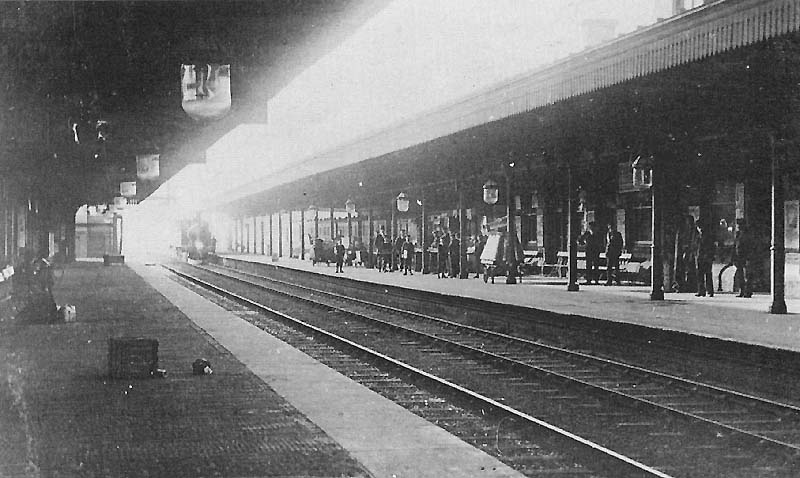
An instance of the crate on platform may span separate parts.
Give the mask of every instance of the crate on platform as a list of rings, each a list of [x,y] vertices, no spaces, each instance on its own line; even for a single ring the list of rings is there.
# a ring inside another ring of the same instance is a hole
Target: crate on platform
[[[111,378],[144,378],[153,376],[158,368],[158,340],[139,337],[120,337],[118,338],[109,338],[108,342],[109,348],[108,352],[109,374]]]
[[[103,256],[104,264],[106,266],[114,264],[124,264],[125,260],[125,256],[123,255],[116,255],[106,254]]]

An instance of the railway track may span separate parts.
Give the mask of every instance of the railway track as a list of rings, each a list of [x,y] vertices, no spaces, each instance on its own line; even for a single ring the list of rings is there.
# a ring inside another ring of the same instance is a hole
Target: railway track
[[[615,459],[609,464],[593,448],[581,446],[572,452],[572,456],[556,451],[576,447],[568,442],[566,447],[560,434],[544,435],[538,432],[531,438],[531,428],[524,421],[486,412],[492,408],[488,403],[480,404],[479,398],[459,395],[445,382],[428,381],[426,374],[420,375],[414,367],[385,360],[383,355],[364,347],[353,348],[333,334],[321,331],[317,333],[316,328],[283,313],[273,314],[269,308],[254,305],[248,300],[229,295],[222,289],[187,280],[184,284],[265,331],[300,350],[342,374],[382,395],[432,423],[444,428],[464,441],[497,458],[527,476],[557,476],[561,478],[599,478],[625,476],[654,476],[646,473],[620,473]],[[613,470],[605,475],[597,471],[604,466]],[[468,407],[460,406],[454,396],[463,400]],[[592,464],[591,468],[582,466],[578,461]],[[423,383],[425,387],[418,387],[413,383]]]
[[[467,324],[601,357],[632,364],[671,375],[710,384],[783,403],[800,407],[800,382],[797,372],[800,368],[800,354],[644,326],[550,312],[466,297],[442,294],[421,289],[395,286],[355,279],[347,275],[337,276],[267,263],[258,263],[223,257],[225,268],[264,275],[325,290],[341,290],[344,295],[354,296]],[[542,289],[532,288],[531,293],[540,293]]]
[[[261,292],[267,288],[293,302],[300,301],[328,312],[313,326],[326,328],[352,342],[365,342],[385,355],[401,358],[433,375],[492,400],[490,407],[530,418],[539,417],[604,449],[614,450],[634,462],[648,463],[642,467],[661,476],[796,476],[800,414],[795,407],[633,366],[461,324],[376,303],[347,298],[326,291],[263,278],[254,279],[243,274],[206,270],[202,274],[213,274],[217,281],[236,281],[229,288],[248,288]],[[406,338],[398,342],[398,334]]]

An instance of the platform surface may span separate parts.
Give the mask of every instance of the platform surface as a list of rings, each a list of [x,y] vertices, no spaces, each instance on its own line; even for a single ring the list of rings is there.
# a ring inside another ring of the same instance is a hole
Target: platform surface
[[[0,319],[0,477],[73,477],[307,477],[511,477],[519,475],[498,461],[322,365],[166,278],[163,268],[136,264],[108,267],[96,262],[75,264],[56,272],[55,301],[76,305],[77,322],[54,324],[32,324],[13,319]],[[112,337],[146,337],[158,340],[158,366],[167,372],[166,378],[110,379],[108,372],[108,339]],[[193,376],[191,363],[199,357],[211,361],[212,375]]]
[[[519,284],[505,284],[505,276],[496,277],[494,285],[479,278],[460,279],[452,278],[440,279],[434,274],[405,275],[401,272],[382,273],[375,269],[360,267],[344,267],[344,274],[335,274],[335,267],[322,264],[312,265],[311,261],[292,258],[280,258],[275,262],[268,256],[253,254],[225,254],[231,258],[266,263],[370,282],[381,283],[534,308],[553,312],[634,324],[779,349],[800,351],[800,299],[786,299],[788,314],[770,314],[768,310],[773,298],[769,294],[757,293],[751,298],[740,298],[730,292],[717,292],[714,297],[698,297],[689,293],[666,293],[664,301],[653,301],[649,299],[650,286],[630,286],[580,285],[578,292],[566,291],[566,279],[554,277],[525,276]]]
[[[398,478],[477,477],[522,477],[518,473],[498,461],[369,389],[353,381],[188,290],[166,277],[162,270],[132,264],[132,268],[191,319],[194,323],[208,333],[266,383],[353,455],[376,477]]]

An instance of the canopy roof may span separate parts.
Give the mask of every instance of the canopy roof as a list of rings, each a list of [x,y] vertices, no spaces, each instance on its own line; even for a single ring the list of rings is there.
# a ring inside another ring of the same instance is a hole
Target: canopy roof
[[[642,29],[552,64],[486,88],[476,93],[374,132],[342,145],[312,156],[301,162],[232,190],[222,191],[213,199],[216,204],[226,204],[310,176],[357,163],[471,128],[556,103],[560,101],[658,72],[798,30],[800,26],[800,0],[720,0]]]

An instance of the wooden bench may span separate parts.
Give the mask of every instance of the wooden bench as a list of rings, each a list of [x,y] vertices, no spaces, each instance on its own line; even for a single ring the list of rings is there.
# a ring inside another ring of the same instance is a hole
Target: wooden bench
[[[600,263],[598,267],[599,275],[600,280],[608,280],[607,271],[608,265],[607,256],[605,252],[600,252]],[[627,265],[631,260],[633,254],[623,252],[625,253],[621,253],[619,261],[620,281],[621,281],[625,274],[625,269]]]
[[[640,282],[645,283],[649,283],[649,271],[651,266],[649,261],[645,262],[632,260],[630,259],[625,263],[625,267],[620,266],[621,279],[627,280],[630,285]]]
[[[586,251],[578,251],[576,254],[577,258],[577,262],[576,266],[578,275],[585,275],[587,266],[586,259]]]
[[[523,250],[524,257],[523,262],[520,266],[523,273],[532,275],[537,273],[542,275],[544,262],[543,254],[538,250]]]
[[[547,264],[549,263],[544,263],[542,267],[543,273],[544,275],[545,270],[549,269],[548,275],[554,277],[565,277],[568,270],[569,264],[569,254],[565,251],[559,251],[557,254],[555,263]]]

